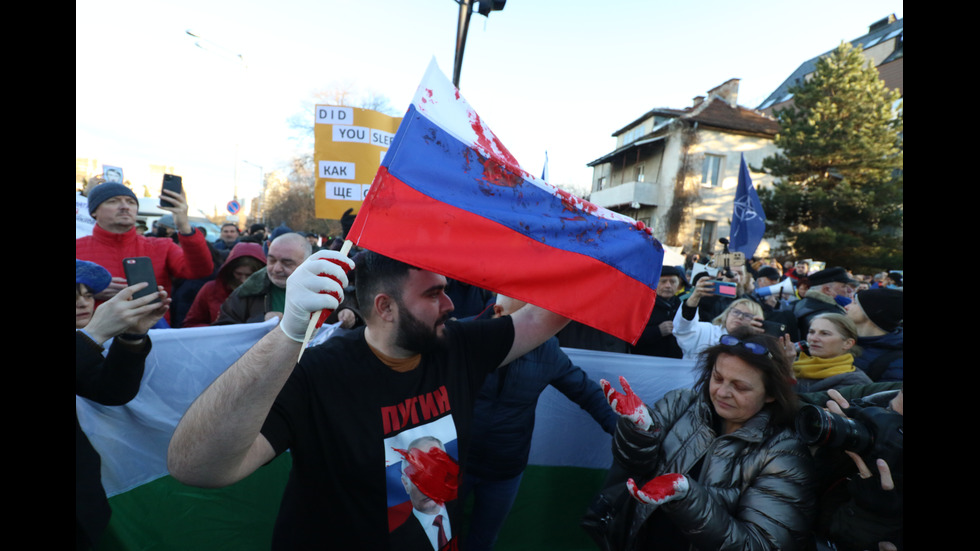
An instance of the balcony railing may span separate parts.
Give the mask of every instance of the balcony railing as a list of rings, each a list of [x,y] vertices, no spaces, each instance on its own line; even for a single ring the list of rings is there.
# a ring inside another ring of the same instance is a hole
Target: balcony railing
[[[641,206],[657,206],[659,198],[660,185],[653,183],[632,181],[592,192],[589,198],[590,202],[605,208],[610,208],[625,205],[639,204]]]

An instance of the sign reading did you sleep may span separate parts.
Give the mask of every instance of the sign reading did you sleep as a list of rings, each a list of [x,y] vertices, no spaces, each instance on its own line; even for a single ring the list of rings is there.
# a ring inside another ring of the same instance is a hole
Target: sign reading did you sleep
[[[340,220],[343,213],[351,207],[357,212],[402,120],[373,110],[340,106],[316,105],[315,110],[315,160],[317,172],[316,180],[315,209],[317,218]]]

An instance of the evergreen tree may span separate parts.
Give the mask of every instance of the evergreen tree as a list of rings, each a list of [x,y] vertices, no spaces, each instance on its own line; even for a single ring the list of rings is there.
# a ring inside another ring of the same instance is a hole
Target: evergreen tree
[[[761,189],[759,193],[768,221],[768,232],[785,240],[800,258],[812,258],[863,272],[902,268],[903,184],[903,114],[898,92],[887,90],[876,69],[867,62],[858,48],[843,42],[836,50],[818,60],[812,78],[791,88],[793,106],[774,113],[781,127],[775,141],[781,152],[763,161],[763,168],[775,177],[772,189]]]

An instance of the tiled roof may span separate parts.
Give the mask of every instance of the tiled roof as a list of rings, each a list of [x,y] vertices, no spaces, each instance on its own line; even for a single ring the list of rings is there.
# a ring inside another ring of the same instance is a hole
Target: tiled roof
[[[633,127],[639,123],[653,116],[659,116],[675,118],[681,116],[689,110],[681,109],[674,109],[661,107],[652,109],[617,131],[613,132],[612,136],[615,137]]]
[[[615,136],[652,116],[666,116],[727,131],[760,134],[774,137],[780,128],[776,120],[755,110],[740,106],[733,107],[719,97],[711,96],[698,105],[680,110],[661,108],[651,110],[622,129],[613,134]],[[650,143],[662,138],[666,132],[664,127],[658,127],[651,132],[587,164],[588,167],[600,164],[636,147]]]
[[[683,115],[683,119],[728,130],[765,134],[774,136],[778,132],[779,126],[776,120],[755,110],[739,106],[732,107],[721,99],[713,98],[709,104],[697,113],[697,107],[689,109],[693,114]]]
[[[898,19],[885,25],[880,25],[872,31],[851,41],[851,45],[856,46],[861,45],[865,50],[883,41],[899,37],[896,49],[886,59],[881,61],[878,66],[891,62],[903,57],[904,41],[904,19]],[[773,106],[790,99],[789,88],[803,79],[807,75],[815,71],[817,61],[834,50],[829,50],[803,63],[774,91],[761,103],[758,109],[769,109]]]

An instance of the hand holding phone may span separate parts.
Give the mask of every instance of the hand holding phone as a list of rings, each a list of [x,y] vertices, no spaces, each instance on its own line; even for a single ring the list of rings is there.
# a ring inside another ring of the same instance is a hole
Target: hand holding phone
[[[181,176],[169,174],[164,174],[163,179],[160,203],[160,207],[169,207],[171,208],[177,206],[171,201],[166,198],[166,194],[162,193],[165,191],[171,191],[179,195],[183,195],[182,184],[182,180]]]
[[[778,338],[783,336],[786,332],[785,324],[773,321],[765,320],[762,322],[764,333]]]
[[[714,281],[714,285],[713,294],[718,296],[729,297],[733,298],[737,296],[737,283],[721,281]]]
[[[134,299],[158,292],[157,285],[151,259],[148,257],[131,257],[123,259],[123,264],[128,286],[131,286],[141,282],[146,282],[147,286],[133,294]],[[158,302],[160,298],[156,298],[153,302]]]

